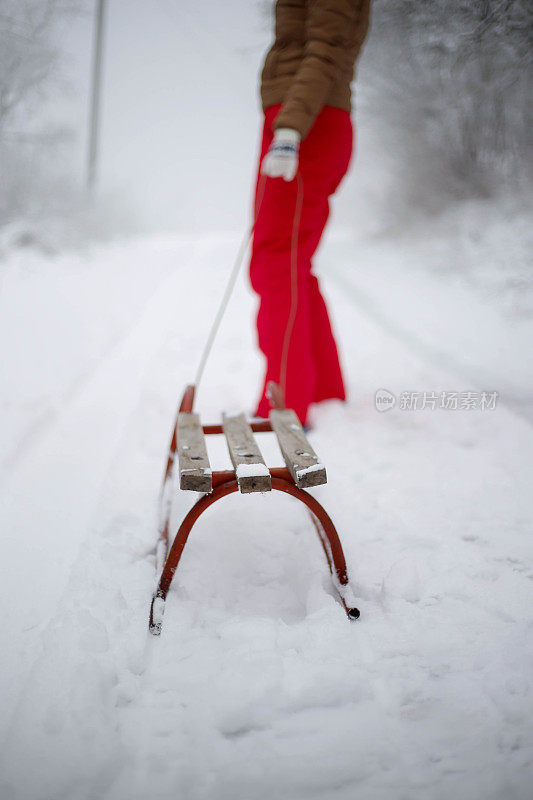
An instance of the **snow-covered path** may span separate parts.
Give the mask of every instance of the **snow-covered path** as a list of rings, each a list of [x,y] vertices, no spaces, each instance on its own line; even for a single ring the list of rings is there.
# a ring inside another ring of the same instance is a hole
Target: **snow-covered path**
[[[362,615],[358,623],[349,623],[332,595],[322,550],[299,507],[285,496],[231,497],[200,519],[188,545],[167,604],[162,637],[155,641],[147,637],[147,615],[153,583],[157,493],[169,428],[178,394],[191,375],[237,243],[229,236],[190,241],[169,237],[125,244],[123,256],[137,277],[149,270],[145,291],[127,298],[128,277],[119,272],[115,329],[105,315],[111,340],[102,333],[87,357],[73,357],[68,382],[85,373],[77,391],[64,393],[55,418],[15,460],[4,482],[1,603],[9,611],[0,635],[2,666],[2,800],[169,798],[375,799],[528,798],[533,777],[532,686],[533,567],[531,557],[533,430],[525,415],[505,404],[505,386],[484,386],[504,394],[495,410],[374,410],[374,392],[477,390],[479,374],[518,380],[514,365],[481,363],[470,384],[452,368],[462,352],[441,366],[354,302],[346,284],[386,306],[381,272],[354,274],[355,246],[339,244],[334,268],[343,274],[326,282],[350,382],[350,404],[318,408],[312,442],[328,467],[329,485],[315,490],[338,525]],[[253,299],[240,281],[198,399],[203,418],[217,419],[223,409],[251,409],[261,366],[252,348]],[[117,272],[116,258],[100,251],[95,281]],[[227,462],[220,441],[212,451],[215,468]],[[178,493],[175,512],[176,521],[191,499]],[[475,362],[476,352],[465,345],[466,361]],[[382,258],[370,245],[364,259]],[[14,279],[11,301],[22,291]]]

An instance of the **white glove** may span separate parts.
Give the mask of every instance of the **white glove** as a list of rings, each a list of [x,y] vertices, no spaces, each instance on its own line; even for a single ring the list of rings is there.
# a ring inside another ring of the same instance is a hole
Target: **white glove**
[[[274,131],[274,137],[270,147],[262,162],[261,173],[271,177],[283,177],[285,181],[292,181],[296,174],[298,167],[298,158],[299,146],[301,137],[297,130],[287,128],[280,128]]]

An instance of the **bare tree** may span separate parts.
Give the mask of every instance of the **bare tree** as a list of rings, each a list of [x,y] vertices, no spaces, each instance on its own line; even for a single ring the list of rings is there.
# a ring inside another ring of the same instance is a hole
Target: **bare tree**
[[[405,167],[402,178],[411,191],[429,193],[429,184],[437,186],[443,197],[449,194],[489,194],[502,182],[522,181],[526,172],[531,179],[531,90],[533,43],[533,4],[528,0],[420,0],[374,0],[373,28],[365,63],[365,81],[370,87],[370,106],[373,114],[382,115],[383,124],[401,154]]]
[[[57,42],[57,26],[70,14],[81,11],[83,4],[77,0],[0,0],[0,153],[3,165],[3,190],[0,205],[0,218],[5,219],[21,208],[28,195],[31,179],[28,170],[35,165],[35,148],[45,152],[69,136],[69,132],[63,128],[39,128],[34,121],[39,118],[39,109],[51,94],[66,82],[62,73],[62,54]]]

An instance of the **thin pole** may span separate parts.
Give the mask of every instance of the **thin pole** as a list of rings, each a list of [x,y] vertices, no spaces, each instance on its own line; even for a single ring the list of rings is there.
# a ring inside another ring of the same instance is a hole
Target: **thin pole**
[[[105,6],[105,0],[96,0],[96,15],[93,38],[93,53],[91,99],[89,125],[89,143],[88,154],[87,187],[89,194],[93,192],[95,186],[98,152],[101,89],[103,42]]]

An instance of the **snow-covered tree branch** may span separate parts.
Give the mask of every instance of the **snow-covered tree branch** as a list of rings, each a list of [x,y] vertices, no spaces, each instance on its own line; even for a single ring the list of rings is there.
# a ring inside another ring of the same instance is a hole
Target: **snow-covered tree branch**
[[[531,178],[531,105],[528,99],[531,91],[533,40],[533,8],[528,0],[458,0],[452,4],[443,0],[375,0],[372,32],[365,64],[364,84],[370,88],[370,110],[384,122],[383,136],[391,141],[403,165],[404,179],[413,191],[433,192],[441,197],[491,193],[500,183]]]

